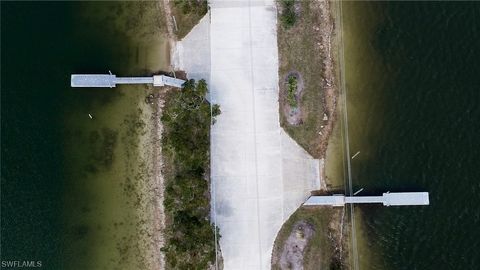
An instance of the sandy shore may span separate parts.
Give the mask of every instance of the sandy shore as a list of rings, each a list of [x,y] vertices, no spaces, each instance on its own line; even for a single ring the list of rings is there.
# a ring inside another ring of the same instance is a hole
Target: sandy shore
[[[146,269],[156,270],[165,269],[165,258],[164,254],[161,250],[165,243],[164,234],[165,227],[164,194],[164,185],[162,143],[163,126],[161,120],[163,110],[165,101],[165,93],[171,89],[167,86],[160,89],[154,89],[149,86],[149,94],[153,95],[149,104],[143,100],[139,102],[139,108],[142,112],[141,117],[146,126],[143,134],[139,136],[139,162],[145,164],[147,172],[145,176],[146,180],[143,186],[139,187],[139,191],[142,195],[144,203],[138,210],[138,214],[141,219],[146,221],[144,225],[139,229],[143,253],[145,259]],[[168,47],[172,48],[176,41],[171,25],[171,18],[168,0],[157,2],[159,10],[163,13],[158,15],[165,18],[167,27],[163,34],[163,38],[167,39]],[[170,54],[170,48],[165,51],[169,54],[167,59],[171,59]],[[165,66],[163,69],[167,68],[165,71],[171,71]]]
[[[148,201],[148,205],[143,209],[147,211],[144,215],[150,215],[148,225],[147,240],[143,249],[145,253],[148,269],[156,270],[165,269],[165,258],[164,254],[161,250],[165,243],[164,234],[165,227],[164,194],[164,184],[162,146],[162,139],[163,127],[161,119],[165,101],[165,93],[171,89],[167,87],[157,90],[152,89],[153,98],[150,105],[144,102],[140,107],[144,112],[142,116],[144,121],[148,127],[145,134],[140,137],[139,148],[148,165],[148,179],[147,183],[142,189],[144,196]],[[166,22],[166,32],[163,37],[167,39],[169,48],[168,52],[175,46],[176,38],[173,32],[173,24],[171,14],[170,5],[168,0],[160,0],[158,3],[159,9],[163,11],[159,16],[163,16]],[[168,59],[172,59],[169,54]]]
[[[342,2],[335,2],[327,1],[323,7],[329,18],[330,31],[328,31],[328,56],[324,63],[328,67],[325,71],[325,75],[331,83],[332,87],[327,88],[326,97],[327,109],[332,115],[328,125],[329,130],[328,137],[325,138],[327,147],[335,148],[335,145],[329,146],[332,141],[340,141],[340,134],[334,133],[334,126],[341,124],[337,122],[338,113],[341,113],[342,107],[347,105],[337,101],[345,85],[345,81],[343,77],[343,42],[341,6]],[[350,234],[352,233],[349,229],[349,223],[346,216],[347,212],[346,208],[343,208],[340,215],[335,215],[331,217],[330,226],[332,232],[331,239],[334,244],[335,254],[336,259],[346,268],[350,268]],[[338,182],[338,179],[331,181],[325,177],[325,181],[331,186],[335,186]],[[343,153],[334,150],[329,152],[331,154],[343,156]],[[337,157],[330,159],[326,156],[326,162],[335,162]],[[341,127],[336,128],[339,132]],[[326,167],[324,167],[324,174],[326,171]]]
[[[342,45],[341,41],[342,35],[341,30],[341,16],[339,6],[341,3],[329,1],[317,1],[314,6],[322,12],[322,23],[323,27],[320,31],[323,37],[319,43],[326,56],[323,63],[325,68],[322,75],[325,81],[325,107],[329,116],[330,114],[326,127],[321,135],[322,144],[324,147],[325,162],[322,169],[322,177],[329,187],[335,186],[335,183],[330,182],[326,175],[326,167],[329,160],[326,153],[333,136],[340,136],[334,133],[334,128],[337,124],[338,114],[340,110],[338,102],[339,95],[343,86],[340,54],[342,49]],[[334,246],[334,255],[341,264],[346,265],[348,258],[348,237],[344,237],[349,234],[345,220],[345,209],[342,209],[341,213],[334,214],[330,219],[329,226],[331,234],[329,237]],[[336,155],[342,155],[337,152]]]
[[[162,124],[160,120],[164,102],[163,97],[166,89],[155,89],[149,87],[148,92],[153,94],[154,98],[148,104],[143,96],[138,102],[138,109],[140,113],[140,121],[145,123],[144,128],[138,136],[138,153],[137,164],[138,168],[133,183],[134,187],[133,192],[136,199],[135,204],[137,220],[136,229],[136,240],[138,243],[138,255],[142,260],[144,269],[149,269],[154,270],[161,269],[165,269],[164,255],[160,250],[164,243],[163,232],[165,225],[165,218],[163,202],[164,182],[162,171],[163,165],[161,140],[163,129]]]
[[[320,14],[320,23],[313,27],[318,34],[313,37],[318,50],[325,56],[323,60],[323,69],[320,75],[323,80],[325,115],[327,119],[325,126],[319,134],[318,139],[320,142],[320,151],[322,160],[320,169],[322,189],[327,191],[327,186],[331,185],[326,177],[326,164],[328,160],[326,157],[326,153],[333,130],[337,120],[337,107],[339,91],[339,87],[338,64],[336,60],[338,49],[337,39],[338,34],[336,26],[336,17],[338,16],[332,8],[332,2],[328,1],[311,1],[311,8]]]
[[[151,138],[150,141],[152,143],[146,146],[152,148],[152,165],[151,169],[152,173],[152,184],[151,188],[155,196],[153,200],[153,211],[154,209],[153,226],[154,230],[152,248],[152,258],[157,258],[153,260],[152,269],[165,269],[165,261],[163,252],[159,251],[164,244],[163,232],[165,227],[165,217],[163,201],[164,197],[164,178],[162,172],[163,165],[162,148],[161,140],[162,140],[163,127],[160,119],[163,110],[164,102],[163,96],[161,93],[156,96],[154,103],[153,113],[150,119],[153,128],[150,133]]]
[[[328,118],[327,123],[320,137],[323,152],[324,154],[328,146],[328,142],[333,130],[333,128],[337,118],[337,100],[339,91],[338,88],[338,80],[337,71],[338,65],[335,61],[338,45],[335,41],[336,35],[335,18],[331,18],[337,16],[333,11],[332,13],[331,2],[327,1],[323,2],[318,1],[313,3],[321,12],[322,23],[319,31],[321,37],[317,42],[320,48],[322,48],[326,57],[323,62],[324,68],[322,76],[325,81],[325,106],[327,113],[330,117]]]

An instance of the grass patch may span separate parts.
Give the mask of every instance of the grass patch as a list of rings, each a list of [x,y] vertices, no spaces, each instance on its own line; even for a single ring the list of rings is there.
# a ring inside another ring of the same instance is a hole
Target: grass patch
[[[280,16],[280,20],[282,24],[283,27],[287,29],[292,27],[295,23],[297,20],[297,16],[295,12],[295,0],[280,0],[280,2],[282,9]]]
[[[324,154],[324,150],[319,139],[319,133],[323,124],[324,126],[323,115],[326,109],[325,102],[325,85],[323,76],[324,72],[324,67],[323,63],[326,56],[324,50],[320,47],[321,33],[318,29],[322,24],[321,13],[318,9],[316,1],[301,1],[295,5],[301,5],[302,16],[298,17],[294,25],[288,28],[282,26],[283,24],[278,26],[279,68],[279,78],[285,78],[293,69],[302,75],[303,85],[302,96],[299,102],[301,110],[302,119],[302,124],[294,126],[288,123],[284,114],[284,110],[285,106],[291,105],[290,90],[285,87],[291,88],[291,84],[280,84],[280,95],[288,95],[280,99],[289,103],[280,102],[280,118],[281,124],[288,134],[304,148],[309,153],[316,158],[321,158]],[[285,1],[280,0],[279,4],[284,5]]]
[[[296,97],[297,89],[298,85],[297,84],[298,82],[296,77],[292,75],[288,77],[288,88],[287,99],[291,107],[297,107],[298,103],[297,105]]]
[[[162,123],[164,124],[163,147],[165,162],[167,167],[165,171],[165,193],[164,203],[167,220],[165,234],[166,242],[164,249],[167,269],[207,269],[215,260],[215,233],[218,233],[210,221],[209,161],[209,152],[211,115],[210,104],[204,99],[208,89],[206,83],[203,79],[197,83],[193,80],[188,80],[181,91],[173,91],[167,94],[165,108],[162,117]],[[218,106],[213,106],[213,117],[219,114],[220,110]]]
[[[175,18],[177,27],[175,34],[177,35],[178,39],[181,39],[187,35],[190,31],[200,20],[208,11],[208,4],[207,0],[174,0],[172,7],[172,14]]]
[[[313,236],[308,242],[303,254],[304,258],[303,265],[304,269],[337,269],[338,263],[335,259],[335,252],[334,243],[329,237],[332,233],[329,226],[332,216],[339,216],[341,209],[337,209],[329,207],[317,208],[309,208],[301,207],[285,222],[278,234],[274,246],[272,256],[272,270],[280,269],[280,260],[285,242],[292,232],[295,230],[294,225],[299,221],[304,221],[313,226],[315,232]]]

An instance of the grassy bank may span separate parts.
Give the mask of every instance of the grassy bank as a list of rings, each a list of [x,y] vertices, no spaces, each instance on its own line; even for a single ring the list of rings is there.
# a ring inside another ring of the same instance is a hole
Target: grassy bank
[[[315,1],[277,0],[279,22],[277,31],[278,35],[280,92],[280,118],[281,124],[288,134],[315,158],[325,158],[328,144],[333,131],[337,112],[338,80],[336,61],[337,52],[336,37],[335,4],[331,2]],[[299,253],[301,257],[301,264],[304,269],[348,269],[347,260],[346,241],[348,234],[342,208],[321,207],[317,208],[301,208],[296,211],[283,226],[276,238],[272,260],[272,269],[283,269],[297,266],[293,254],[294,248],[289,247],[292,242],[307,243],[303,252]],[[310,227],[314,232],[310,239],[299,237],[299,224]],[[292,75],[298,77],[298,82],[290,79]],[[294,86],[298,88],[296,92],[292,90]]]
[[[335,230],[338,230],[342,212],[341,208],[324,207],[322,208],[301,208],[294,213],[282,227],[275,241],[272,256],[272,269],[284,269],[292,266],[295,262],[287,260],[282,261],[282,257],[288,256],[285,250],[289,248],[285,246],[290,235],[299,238],[303,237],[297,235],[297,229],[295,225],[299,223],[306,224],[312,228],[314,232],[312,237],[308,240],[305,248],[303,252],[303,259],[301,262],[304,270],[313,269],[342,269],[339,254],[338,246],[339,240],[337,236],[339,233]],[[305,241],[304,238],[299,241]]]
[[[187,35],[190,31],[200,20],[208,11],[208,5],[207,0],[175,0],[170,4],[171,6],[172,14],[175,18],[175,23],[174,30],[176,35],[178,39],[181,39]]]
[[[206,269],[215,262],[215,228],[210,222],[209,159],[210,127],[212,118],[220,113],[218,106],[214,106],[211,114],[210,105],[204,98],[207,92],[207,86],[204,80],[197,82],[190,80],[185,85],[181,91],[172,91],[167,94],[162,121],[164,125],[163,146],[165,165],[165,196],[164,203],[166,215],[165,245],[163,249],[165,253],[167,269]]]
[[[326,60],[331,59],[330,52],[330,38],[333,22],[330,17],[328,6],[318,1],[308,1],[278,0],[279,15],[278,34],[280,93],[280,114],[281,124],[288,134],[293,138],[314,157],[318,158],[324,156],[328,139],[330,124],[335,104],[329,101],[335,96],[329,96],[329,92],[334,84],[332,71],[334,64]],[[292,99],[288,76],[293,73],[299,74],[304,88],[297,93],[295,105],[296,114],[301,118],[293,123],[286,120],[291,111]]]

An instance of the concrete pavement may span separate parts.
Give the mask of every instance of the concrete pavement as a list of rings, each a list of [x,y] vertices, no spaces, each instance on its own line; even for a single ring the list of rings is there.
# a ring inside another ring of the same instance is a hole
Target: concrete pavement
[[[279,124],[278,81],[278,56],[276,26],[276,8],[273,0],[263,1],[230,1],[211,1],[211,9],[208,20],[204,19],[180,44],[181,48],[175,55],[177,67],[183,69],[194,77],[203,76],[208,77],[211,102],[220,104],[222,112],[212,129],[211,142],[212,219],[220,229],[220,245],[224,262],[224,269],[270,269],[271,255],[274,240],[283,223],[308,197],[311,191],[320,187],[319,170],[319,162],[310,156],[283,131]],[[203,51],[202,55],[190,56],[196,51]],[[209,45],[209,51],[199,49]],[[205,38],[207,32],[210,38]]]

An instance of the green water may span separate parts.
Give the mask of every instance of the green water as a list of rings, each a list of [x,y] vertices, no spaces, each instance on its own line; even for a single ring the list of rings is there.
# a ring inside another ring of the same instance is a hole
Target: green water
[[[138,154],[140,138],[148,136],[148,125],[153,109],[145,105],[144,97],[154,91],[146,86],[120,87],[113,89],[70,89],[70,73],[105,73],[111,70],[118,75],[148,75],[168,68],[168,49],[164,34],[164,25],[160,6],[154,2],[1,2],[1,260],[27,260],[42,261],[43,269],[142,269],[148,266],[146,236],[151,234],[149,212],[139,213],[138,209],[147,210],[149,206],[144,189],[148,179],[149,168],[145,153]]]
[[[362,151],[352,162],[352,173],[354,190],[364,187],[363,195],[376,194],[387,191],[430,191],[430,207],[401,207],[365,206],[356,207],[359,263],[361,269],[477,269],[480,262],[480,213],[476,204],[480,201],[480,190],[478,166],[480,162],[478,148],[480,109],[480,51],[480,4],[475,2],[456,3],[420,2],[343,2],[343,17],[345,52],[345,75],[347,90],[350,142],[350,155]]]
[[[145,261],[135,259],[141,252],[138,245],[129,245],[139,234],[142,218],[132,209],[139,196],[124,190],[131,179],[142,180],[131,158],[139,165],[136,144],[141,128],[132,129],[132,123],[140,125],[149,110],[137,111],[148,89],[123,88],[95,90],[69,88],[69,75],[74,72],[106,72],[110,69],[118,75],[143,75],[166,67],[165,47],[160,34],[162,23],[148,11],[157,8],[156,2],[150,2],[150,9],[141,9],[138,3],[58,2],[39,3],[1,2],[1,260],[42,260],[45,269],[142,269]],[[351,163],[355,189],[365,187],[364,195],[389,191],[430,191],[431,206],[425,207],[386,208],[381,206],[356,207],[361,269],[477,269],[480,262],[480,215],[476,205],[480,200],[478,143],[480,111],[479,27],[480,7],[479,3],[446,3],[357,2],[344,4],[345,49],[351,152],[362,151]],[[88,113],[94,114],[94,120],[89,119]]]

